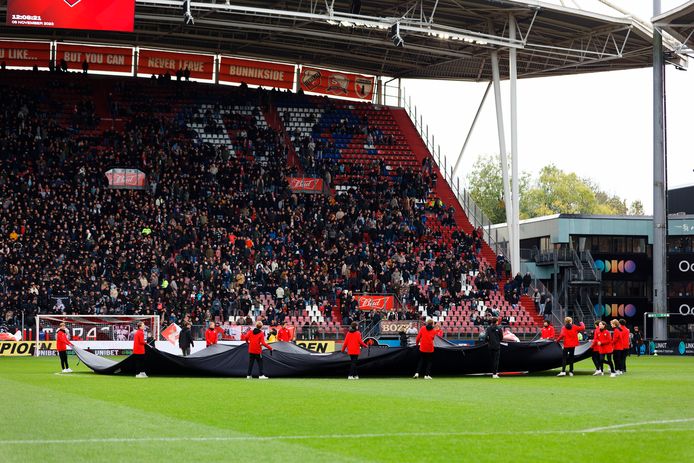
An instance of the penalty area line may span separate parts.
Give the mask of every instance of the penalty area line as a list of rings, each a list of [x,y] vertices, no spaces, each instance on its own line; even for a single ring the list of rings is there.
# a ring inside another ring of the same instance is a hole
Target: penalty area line
[[[209,436],[201,437],[187,436],[157,437],[129,437],[68,439],[4,440],[0,440],[0,445],[31,445],[109,443],[138,443],[161,442],[255,442],[285,440],[289,441],[296,440],[364,439],[371,438],[428,437],[489,437],[493,436],[542,435],[582,434],[603,433],[638,433],[644,431],[637,429],[628,429],[652,425],[676,424],[694,422],[694,418],[685,418],[681,419],[645,421],[641,422],[619,424],[610,426],[573,430],[562,429],[552,430],[537,430],[500,432],[496,431],[489,432],[477,431],[445,432],[403,432],[381,433],[341,434],[307,435],[249,436],[225,436],[213,437]],[[651,433],[672,432],[694,432],[694,429],[668,428],[658,428],[646,430]]]

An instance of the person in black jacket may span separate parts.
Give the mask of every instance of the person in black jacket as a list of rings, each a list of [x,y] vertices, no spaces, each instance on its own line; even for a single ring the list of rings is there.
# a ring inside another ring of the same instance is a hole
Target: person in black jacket
[[[491,368],[492,378],[499,378],[498,373],[498,368],[500,356],[500,345],[504,334],[498,324],[499,319],[493,316],[490,320],[490,324],[486,330],[486,339],[491,358],[490,370]]]
[[[190,330],[191,324],[187,322],[183,324],[183,328],[179,334],[179,346],[182,350],[182,354],[184,357],[190,355],[190,349],[194,344]]]

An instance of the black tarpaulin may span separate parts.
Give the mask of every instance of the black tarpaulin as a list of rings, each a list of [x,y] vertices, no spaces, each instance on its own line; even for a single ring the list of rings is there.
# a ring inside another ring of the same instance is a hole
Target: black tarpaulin
[[[233,346],[215,345],[187,357],[169,354],[147,346],[144,361],[148,375],[246,377],[249,358],[246,345]],[[293,377],[343,376],[349,371],[349,355],[339,352],[320,354],[307,350],[293,343],[276,342],[272,344],[273,351],[263,350],[264,372],[269,377]],[[553,369],[561,366],[562,347],[557,342],[502,343],[499,372],[533,372]],[[489,373],[490,353],[486,344],[475,346],[461,346],[436,338],[433,360],[433,375],[459,375]],[[417,347],[395,348],[375,346],[362,351],[359,360],[359,372],[361,376],[411,376],[415,371],[419,357]],[[132,355],[118,362],[101,357],[73,345],[73,350],[83,363],[98,374],[135,374],[135,361]],[[576,362],[590,357],[591,351],[588,342],[576,348]]]

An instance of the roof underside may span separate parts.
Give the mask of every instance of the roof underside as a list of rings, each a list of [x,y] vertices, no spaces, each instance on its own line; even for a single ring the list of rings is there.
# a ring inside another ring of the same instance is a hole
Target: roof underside
[[[508,51],[511,46],[518,49],[518,77],[559,75],[649,67],[652,61],[652,36],[650,27],[631,18],[616,18],[539,2],[499,0],[362,0],[359,15],[351,14],[353,0],[300,0],[266,1],[240,0],[227,7],[222,0],[199,0],[191,3],[195,25],[184,25],[180,0],[136,0],[135,34],[93,31],[49,30],[0,26],[1,36],[121,44],[215,52],[301,64],[309,64],[390,77],[485,81],[491,79],[490,51],[499,50],[502,78],[508,77]],[[390,40],[388,27],[398,21],[405,47],[396,48]],[[509,39],[509,17],[512,13],[517,22],[516,40]],[[4,19],[5,5],[0,10],[0,20]],[[673,51],[678,44],[668,43],[667,47]]]
[[[691,55],[694,55],[694,0],[692,0],[676,8],[654,18],[653,23],[660,27],[676,39],[683,45],[681,50]]]

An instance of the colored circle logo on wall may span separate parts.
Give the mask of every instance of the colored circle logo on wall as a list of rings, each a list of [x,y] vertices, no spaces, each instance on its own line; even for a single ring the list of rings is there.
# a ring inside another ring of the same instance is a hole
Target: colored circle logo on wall
[[[632,273],[636,271],[636,263],[631,260],[623,261],[625,260],[612,260],[607,259],[603,260],[595,260],[594,266],[597,271],[608,273]]]
[[[686,346],[684,342],[682,341],[681,341],[678,346],[678,351],[680,355],[685,355],[686,351]]]
[[[627,304],[624,309],[624,314],[628,317],[633,317],[636,313],[636,307],[632,304]]]

